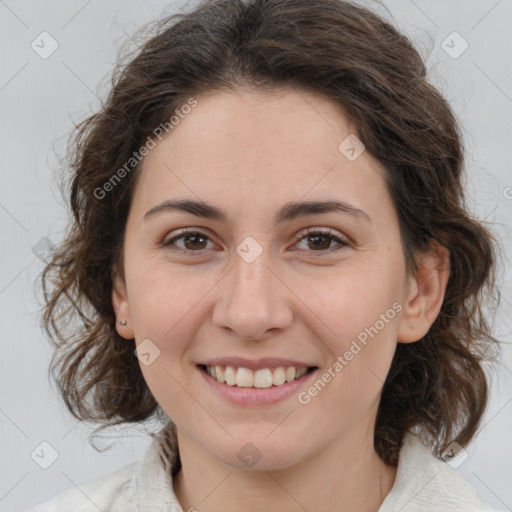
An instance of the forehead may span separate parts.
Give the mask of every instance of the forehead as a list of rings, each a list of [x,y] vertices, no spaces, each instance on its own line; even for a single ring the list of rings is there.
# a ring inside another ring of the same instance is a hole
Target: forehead
[[[197,104],[183,115],[173,129],[145,158],[135,197],[147,207],[154,205],[155,201],[168,199],[170,195],[194,195],[198,198],[233,203],[244,202],[247,208],[270,208],[274,200],[280,203],[299,200],[305,196],[310,200],[329,194],[337,194],[360,204],[365,195],[367,205],[385,194],[384,169],[366,150],[355,160],[347,158],[345,141],[350,134],[351,138],[356,131],[339,105],[319,95],[304,91],[281,89],[266,91],[248,89],[236,93],[220,91],[194,97]]]
[[[194,139],[199,139],[206,149],[216,153],[228,149],[236,156],[241,157],[245,151],[263,147],[274,154],[281,154],[293,157],[294,153],[289,152],[294,149],[298,153],[314,153],[318,159],[327,155],[327,146],[334,143],[336,149],[339,138],[355,132],[341,106],[317,94],[286,88],[278,88],[274,90],[245,89],[237,92],[217,91],[196,98],[197,105],[189,114],[184,117],[174,132],[174,137],[169,136],[169,147],[183,145],[183,150],[198,149]],[[257,152],[258,159],[264,159],[264,154]]]

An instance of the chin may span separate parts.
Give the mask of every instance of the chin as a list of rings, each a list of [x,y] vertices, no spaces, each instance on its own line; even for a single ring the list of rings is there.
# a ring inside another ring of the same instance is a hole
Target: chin
[[[212,455],[220,460],[227,465],[237,469],[243,469],[261,471],[275,471],[284,470],[296,464],[306,457],[306,453],[298,452],[296,444],[290,436],[287,443],[277,436],[272,440],[272,433],[269,437],[268,430],[263,434],[257,435],[257,434],[226,439],[224,444],[220,445],[218,439],[213,439],[209,448]]]

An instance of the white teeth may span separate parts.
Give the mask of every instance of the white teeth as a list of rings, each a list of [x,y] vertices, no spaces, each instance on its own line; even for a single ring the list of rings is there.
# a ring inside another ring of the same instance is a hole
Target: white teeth
[[[273,373],[272,380],[273,385],[279,385],[284,384],[286,380],[284,367],[276,367]]]
[[[223,368],[223,367],[215,365],[216,373],[216,378],[218,382],[223,383],[225,382],[225,372]]]
[[[231,386],[244,387],[248,388],[253,387],[262,389],[281,385],[287,382],[291,382],[305,375],[308,371],[308,367],[295,368],[297,367],[286,367],[264,368],[254,371],[248,368],[227,366],[211,365],[213,366],[206,366],[206,372],[220,383],[225,383]]]
[[[305,368],[301,368],[297,370],[296,369],[296,373],[295,378],[297,379],[301,377],[307,373],[307,368],[303,367]]]
[[[296,375],[296,371],[295,367],[287,367],[285,377],[286,375],[286,381],[289,382],[295,380]]]
[[[236,373],[234,368],[230,366],[227,366],[225,372],[225,381],[228,385],[232,386],[236,385]]]
[[[259,388],[268,388],[272,386],[272,373],[270,369],[266,368],[264,369],[260,369],[254,372],[254,387]]]
[[[252,387],[254,382],[253,373],[251,370],[244,368],[240,367],[237,371],[236,376],[236,385],[240,387]]]

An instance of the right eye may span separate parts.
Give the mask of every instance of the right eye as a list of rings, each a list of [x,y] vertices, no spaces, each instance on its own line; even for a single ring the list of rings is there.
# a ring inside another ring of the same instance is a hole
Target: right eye
[[[175,236],[163,242],[162,245],[173,251],[177,251],[185,254],[196,253],[200,253],[207,249],[203,246],[209,241],[211,241],[207,235],[196,230],[186,229],[181,231]],[[176,243],[183,240],[183,247]]]

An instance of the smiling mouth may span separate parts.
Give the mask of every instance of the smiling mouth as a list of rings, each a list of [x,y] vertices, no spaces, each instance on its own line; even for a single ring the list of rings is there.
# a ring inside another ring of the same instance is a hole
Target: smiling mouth
[[[235,387],[266,389],[272,387],[276,387],[299,379],[317,369],[317,367],[296,367],[292,366],[288,367],[280,366],[282,367],[262,368],[254,371],[249,368],[219,365],[211,365],[198,364],[199,369],[207,374],[218,382]]]

